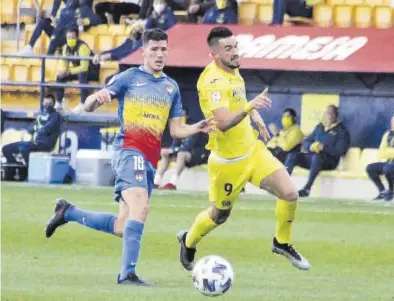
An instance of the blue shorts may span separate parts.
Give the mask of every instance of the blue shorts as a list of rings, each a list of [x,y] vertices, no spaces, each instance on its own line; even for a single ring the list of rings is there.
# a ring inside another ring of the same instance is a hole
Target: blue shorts
[[[136,150],[130,149],[121,149],[114,152],[112,160],[112,167],[115,174],[115,201],[118,201],[122,199],[121,194],[122,191],[130,188],[147,188],[149,197],[150,197],[153,186],[154,178],[156,170],[151,163],[147,161],[142,153]]]

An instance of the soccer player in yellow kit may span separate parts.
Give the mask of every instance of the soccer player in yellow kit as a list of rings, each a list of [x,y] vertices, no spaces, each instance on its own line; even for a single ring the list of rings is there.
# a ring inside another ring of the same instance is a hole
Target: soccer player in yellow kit
[[[210,180],[209,195],[211,206],[198,215],[189,231],[181,231],[177,237],[180,244],[180,260],[185,270],[192,270],[197,244],[211,231],[226,221],[230,214],[235,201],[243,187],[249,182],[277,196],[277,202],[275,211],[277,220],[275,237],[273,239],[272,252],[282,255],[289,259],[294,266],[303,270],[307,270],[311,267],[309,263],[290,243],[291,232],[297,204],[298,192],[284,166],[275,158],[261,141],[257,139],[258,134],[251,125],[250,118],[257,124],[260,132],[266,140],[269,136],[264,123],[257,110],[271,106],[271,100],[266,97],[264,92],[248,102],[246,98],[245,83],[238,70],[240,63],[236,38],[227,27],[215,27],[211,31],[207,39],[213,61],[206,67],[200,76],[197,86],[201,108],[206,118],[213,115],[218,131],[210,133],[210,139],[206,147],[212,151],[208,161],[208,171]]]

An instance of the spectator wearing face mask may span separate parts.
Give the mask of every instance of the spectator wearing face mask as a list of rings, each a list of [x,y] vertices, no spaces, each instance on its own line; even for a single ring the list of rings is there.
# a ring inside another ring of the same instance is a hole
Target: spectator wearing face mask
[[[61,118],[58,112],[55,111],[54,107],[55,103],[55,99],[53,95],[49,94],[45,96],[43,104],[43,111],[38,114],[35,121],[28,131],[32,136],[32,141],[22,141],[9,144],[3,146],[2,152],[7,161],[7,164],[20,164],[28,166],[29,156],[30,152],[40,152],[38,151],[47,152],[53,150],[60,134]]]
[[[237,24],[238,22],[238,17],[236,12],[229,4],[227,0],[216,0],[215,6],[207,10],[205,14],[204,15],[202,22],[204,24]]]
[[[295,110],[288,108],[284,110],[281,122],[283,127],[278,133],[271,131],[274,136],[270,140],[267,145],[267,147],[275,157],[279,159],[283,164],[290,153],[296,153],[300,152],[301,148],[302,141],[304,136],[298,124],[296,124],[297,118]]]
[[[100,69],[100,65],[93,64],[92,61],[86,60],[63,60],[62,65],[58,74],[56,82],[58,83],[62,83],[74,80],[78,80],[80,84],[87,84],[89,80],[92,81],[98,81]],[[78,30],[74,28],[67,30],[67,43],[63,48],[62,55],[66,56],[83,57],[94,56],[94,54],[87,44],[79,38]],[[63,105],[62,105],[64,94],[64,88],[57,88],[56,93],[56,110],[63,110]],[[88,95],[88,90],[84,88],[81,91],[81,103],[72,112],[77,113],[83,110],[83,105]]]
[[[153,5],[153,10],[150,16],[145,20],[144,25],[145,29],[147,29],[158,28],[166,31],[167,30],[176,24],[176,20],[172,8],[168,6],[166,1],[164,0],[154,0]]]

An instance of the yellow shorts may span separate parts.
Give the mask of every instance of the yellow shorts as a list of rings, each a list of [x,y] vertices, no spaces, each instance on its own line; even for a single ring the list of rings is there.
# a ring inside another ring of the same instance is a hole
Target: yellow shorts
[[[208,171],[210,180],[209,195],[210,201],[214,203],[218,209],[228,210],[232,208],[234,202],[247,182],[259,187],[262,180],[269,175],[282,168],[284,168],[283,164],[271,154],[261,141],[258,141],[252,152],[247,157],[242,159],[226,160],[217,157],[211,154],[208,160]]]

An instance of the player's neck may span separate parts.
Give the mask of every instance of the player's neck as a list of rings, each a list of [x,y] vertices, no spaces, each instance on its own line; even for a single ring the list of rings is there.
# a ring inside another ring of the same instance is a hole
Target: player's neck
[[[150,73],[155,77],[160,77],[162,73],[162,71],[153,70],[153,69],[148,66],[149,65],[144,64],[143,67],[144,68],[146,72]]]
[[[215,62],[217,66],[227,73],[229,73],[233,75],[235,75],[235,69],[230,68],[226,66],[219,62]]]

